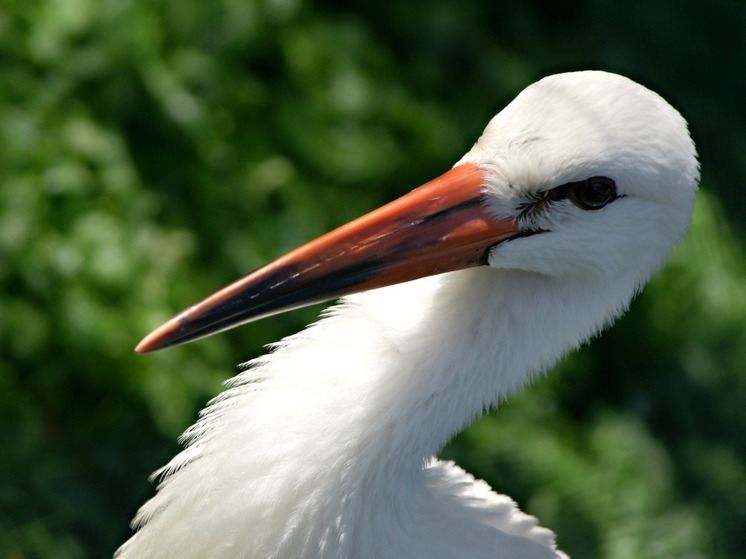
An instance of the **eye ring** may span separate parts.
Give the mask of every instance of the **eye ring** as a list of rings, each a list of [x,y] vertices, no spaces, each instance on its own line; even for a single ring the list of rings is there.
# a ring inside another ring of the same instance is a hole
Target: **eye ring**
[[[614,181],[605,177],[594,177],[586,180],[575,183],[571,185],[567,192],[567,198],[578,207],[585,210],[597,210],[604,207],[617,198],[616,187]]]

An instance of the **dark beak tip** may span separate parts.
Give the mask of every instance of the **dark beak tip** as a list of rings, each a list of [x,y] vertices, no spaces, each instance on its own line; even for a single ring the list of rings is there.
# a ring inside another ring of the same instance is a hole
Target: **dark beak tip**
[[[172,330],[170,327],[172,321],[169,321],[154,330],[142,339],[135,348],[136,353],[141,354],[154,352],[174,345],[171,334]]]
[[[149,336],[145,338],[136,346],[134,351],[139,354],[149,353],[161,348],[153,345],[153,343],[149,341]]]

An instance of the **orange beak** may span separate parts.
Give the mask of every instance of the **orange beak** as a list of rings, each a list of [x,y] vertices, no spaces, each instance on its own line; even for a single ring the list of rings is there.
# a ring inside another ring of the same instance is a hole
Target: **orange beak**
[[[149,334],[136,348],[136,352],[148,352],[191,341],[264,317],[358,292],[399,283],[423,277],[486,264],[489,249],[497,243],[521,235],[517,225],[512,219],[494,219],[484,208],[481,194],[487,173],[474,164],[463,164],[388,204],[300,247],[228,286],[182,312]]]

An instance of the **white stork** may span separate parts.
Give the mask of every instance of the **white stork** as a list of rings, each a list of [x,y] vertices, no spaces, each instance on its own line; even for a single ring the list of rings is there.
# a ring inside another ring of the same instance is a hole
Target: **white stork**
[[[149,351],[184,342],[291,308],[344,296],[318,323],[278,343],[270,354],[250,362],[183,436],[186,448],[156,474],[163,478],[156,495],[142,507],[134,521],[137,532],[116,554],[119,559],[170,558],[417,559],[452,558],[529,559],[565,557],[556,547],[554,533],[454,464],[435,458],[445,444],[475,419],[613,321],[663,262],[688,228],[699,177],[695,148],[680,114],[656,94],[626,78],[604,72],[588,71],[550,76],[530,86],[490,121],[479,141],[450,171],[399,199],[284,256],[186,310],[145,338],[137,351]]]

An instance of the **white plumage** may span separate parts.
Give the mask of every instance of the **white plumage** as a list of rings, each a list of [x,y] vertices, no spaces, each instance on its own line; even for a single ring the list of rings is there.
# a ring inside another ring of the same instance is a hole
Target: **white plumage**
[[[117,553],[118,558],[493,558],[533,559],[565,557],[555,548],[554,535],[503,497],[456,466],[434,458],[445,443],[477,417],[593,335],[624,311],[637,290],[663,262],[687,229],[699,176],[695,150],[682,117],[657,95],[623,77],[596,71],[549,76],[526,89],[489,123],[483,135],[456,167],[479,169],[483,196],[478,210],[515,227],[510,236],[502,235],[486,253],[489,265],[460,270],[347,296],[319,322],[279,343],[271,353],[250,363],[183,436],[188,447],[159,472],[164,478],[155,497],[143,506],[133,524],[139,529]],[[164,328],[181,336],[205,312],[205,304],[189,310]],[[613,183],[615,195],[594,209],[583,204],[586,196],[605,196]],[[246,318],[238,317],[220,323],[219,330]]]

